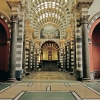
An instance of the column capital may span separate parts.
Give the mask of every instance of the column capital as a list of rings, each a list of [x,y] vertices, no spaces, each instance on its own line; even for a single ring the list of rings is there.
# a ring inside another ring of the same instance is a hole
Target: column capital
[[[89,20],[90,15],[82,15],[81,18],[81,23],[84,24],[88,23],[88,18]]]
[[[79,27],[83,24],[87,24],[88,22],[88,18],[89,20],[90,15],[83,15],[78,19],[77,20],[77,27]]]
[[[19,19],[17,14],[13,15],[10,15],[10,18],[11,22],[16,22],[17,24]]]

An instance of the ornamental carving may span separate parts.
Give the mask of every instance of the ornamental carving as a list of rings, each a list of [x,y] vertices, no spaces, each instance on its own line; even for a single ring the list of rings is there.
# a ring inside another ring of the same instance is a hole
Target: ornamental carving
[[[72,39],[73,30],[72,25],[70,27],[66,29],[66,36],[65,36],[68,42],[70,42]]]
[[[28,19],[25,21],[25,25],[26,37],[27,40],[32,41],[33,39],[37,39],[36,38],[34,34],[34,29],[32,27],[31,29],[30,22]]]
[[[10,18],[11,22],[18,22],[19,18],[18,20],[18,15],[16,13],[15,15],[11,15]]]
[[[86,15],[81,17],[81,22],[82,24],[87,23],[88,23],[89,15]]]
[[[85,15],[81,17],[79,18],[81,19],[77,19],[77,27],[79,27],[83,24],[88,23],[89,15]]]
[[[77,24],[77,27],[80,27],[82,25],[81,18],[80,18],[76,20]]]

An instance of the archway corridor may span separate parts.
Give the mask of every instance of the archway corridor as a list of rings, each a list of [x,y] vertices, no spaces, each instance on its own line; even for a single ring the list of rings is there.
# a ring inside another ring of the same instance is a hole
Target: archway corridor
[[[100,51],[100,20],[100,0],[0,0],[0,100],[100,100],[100,57],[99,59]]]
[[[75,80],[74,76],[67,72],[60,72],[54,71],[56,72],[50,71],[44,71],[46,72],[41,71],[39,72],[34,72],[30,74],[25,77],[20,81],[18,82],[13,83],[15,84],[9,83],[0,83],[0,100],[45,100],[64,100],[100,100],[100,84],[95,82],[91,82],[83,81],[85,82],[76,81],[76,78]]]

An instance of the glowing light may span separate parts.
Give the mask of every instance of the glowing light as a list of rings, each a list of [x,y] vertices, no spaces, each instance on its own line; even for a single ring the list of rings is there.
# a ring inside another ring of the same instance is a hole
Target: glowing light
[[[33,3],[35,0],[32,0]]]

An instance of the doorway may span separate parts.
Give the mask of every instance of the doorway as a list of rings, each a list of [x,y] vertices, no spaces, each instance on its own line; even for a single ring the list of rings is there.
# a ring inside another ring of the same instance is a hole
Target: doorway
[[[46,41],[46,42],[42,44],[41,49],[42,54],[41,52],[41,58],[43,59],[39,60],[42,62],[43,66],[41,69],[43,71],[58,71],[57,62],[59,61],[58,57],[58,53],[59,47],[57,43],[53,41]]]

